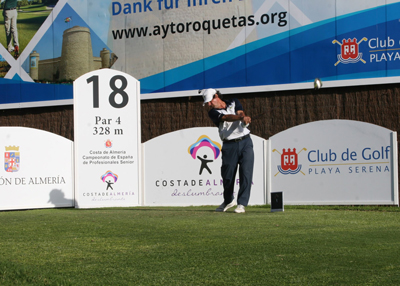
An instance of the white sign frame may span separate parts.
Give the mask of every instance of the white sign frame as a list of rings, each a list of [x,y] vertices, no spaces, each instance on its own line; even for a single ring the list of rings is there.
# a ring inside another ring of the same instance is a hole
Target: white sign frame
[[[271,137],[268,146],[268,162],[267,185],[268,193],[282,191],[285,195],[285,204],[294,205],[399,205],[398,182],[397,133],[380,126],[364,122],[348,120],[324,120],[304,124],[290,128]],[[298,171],[290,169],[285,175],[279,168],[282,164],[282,156],[285,151],[293,151],[293,147],[298,155]]]
[[[143,152],[145,160],[143,185],[144,189],[143,206],[183,206],[220,205],[223,200],[223,189],[220,169],[221,165],[221,154],[213,153],[212,148],[222,144],[216,127],[197,127],[184,129],[164,134],[143,143]],[[263,205],[267,204],[265,173],[266,175],[266,140],[251,134],[255,154],[253,180],[249,205]],[[189,147],[200,142],[200,138],[207,140],[205,148],[201,147],[193,154],[189,154]],[[234,191],[236,197],[239,187],[239,177],[237,173]],[[203,166],[199,157],[209,161]],[[217,154],[217,158],[213,157]]]
[[[140,105],[140,83],[130,75],[110,69],[101,69],[86,74],[78,78],[74,83],[74,115],[75,137],[75,186],[76,208],[119,207],[140,206],[142,193],[141,182],[142,163],[141,146]]]
[[[74,192],[74,177],[73,150],[74,146],[72,141],[56,134],[42,130],[24,127],[0,127],[0,140],[3,144],[2,148],[3,166],[0,171],[1,175],[0,182],[0,210],[13,210],[47,208],[74,207],[75,203]],[[10,162],[11,157],[13,162]],[[11,169],[6,170],[6,167]]]

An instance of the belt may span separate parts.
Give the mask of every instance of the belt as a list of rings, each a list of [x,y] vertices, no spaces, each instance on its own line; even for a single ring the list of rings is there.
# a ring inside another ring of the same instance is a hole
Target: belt
[[[7,10],[5,11],[11,10],[15,10],[17,8],[9,8],[4,10]]]
[[[249,134],[246,135],[238,138],[237,138],[229,140],[223,140],[223,142],[237,142],[242,140],[245,139],[251,135]]]

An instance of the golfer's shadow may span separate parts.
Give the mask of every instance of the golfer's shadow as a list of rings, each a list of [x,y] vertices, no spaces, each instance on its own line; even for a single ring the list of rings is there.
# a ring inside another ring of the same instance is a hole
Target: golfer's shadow
[[[53,189],[50,193],[48,203],[50,203],[54,205],[56,207],[65,207],[70,206],[74,207],[76,204],[74,200],[65,198],[65,194],[59,189]]]

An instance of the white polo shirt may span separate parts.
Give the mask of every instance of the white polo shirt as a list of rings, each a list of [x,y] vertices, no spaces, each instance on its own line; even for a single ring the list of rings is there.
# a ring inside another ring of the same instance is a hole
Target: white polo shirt
[[[226,109],[218,109],[212,108],[208,113],[209,116],[214,123],[219,129],[219,135],[222,141],[227,140],[231,140],[239,138],[250,134],[250,129],[246,128],[243,122],[239,120],[233,122],[221,121],[221,117],[225,115],[236,115],[238,110],[244,110],[241,104],[236,98],[231,100],[223,100],[226,104]]]

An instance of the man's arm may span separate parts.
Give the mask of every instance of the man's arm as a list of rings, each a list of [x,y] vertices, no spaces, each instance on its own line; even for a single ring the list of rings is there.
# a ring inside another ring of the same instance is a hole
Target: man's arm
[[[224,115],[219,119],[222,121],[226,121],[230,122],[239,121],[237,120],[243,121],[246,125],[251,123],[251,119],[250,117],[245,115],[244,111],[240,110],[238,110],[236,115]]]
[[[230,115],[224,115],[219,119],[222,121],[232,122],[240,120],[243,120],[244,116],[238,114],[234,115],[232,114],[228,114]]]

